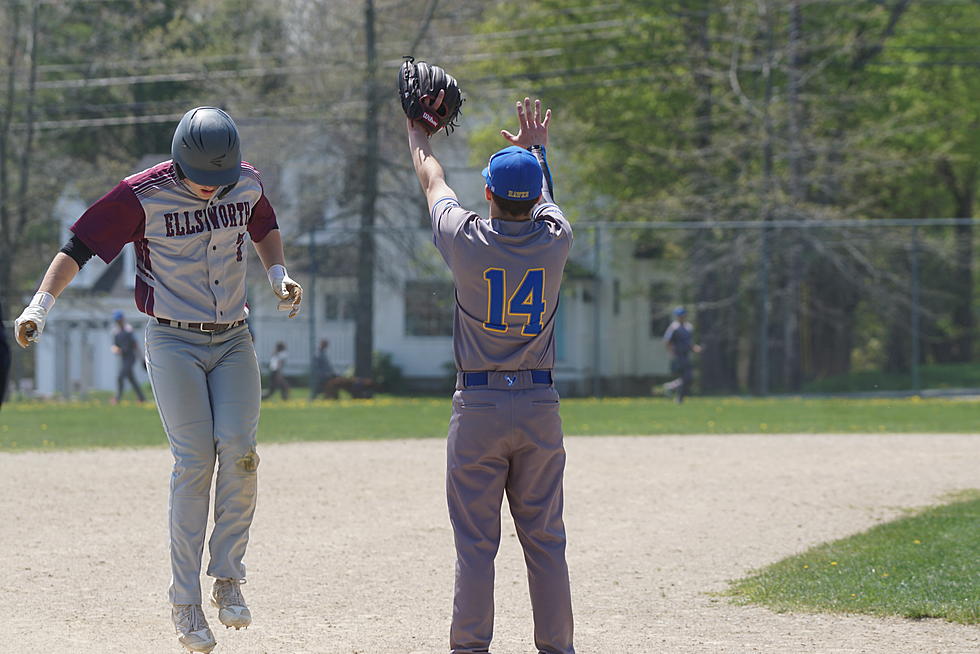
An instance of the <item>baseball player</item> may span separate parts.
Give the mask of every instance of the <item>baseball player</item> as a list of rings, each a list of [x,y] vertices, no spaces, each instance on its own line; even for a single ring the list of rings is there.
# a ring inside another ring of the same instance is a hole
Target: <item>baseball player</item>
[[[693,367],[690,354],[701,352],[701,346],[693,342],[693,326],[687,319],[687,313],[685,307],[679,306],[672,311],[674,319],[664,333],[663,340],[671,357],[670,367],[672,374],[678,374],[677,378],[664,384],[665,393],[674,393],[674,399],[679,405],[690,392],[693,381]]]
[[[138,402],[143,402],[145,398],[133,370],[137,355],[138,345],[132,327],[126,320],[122,311],[113,311],[113,319],[116,325],[113,334],[113,344],[110,348],[114,354],[120,357],[117,379],[117,393],[114,399],[115,404],[122,400],[124,384],[127,379],[138,397]]]
[[[223,625],[237,628],[249,626],[251,617],[240,588],[247,574],[243,562],[256,501],[256,434],[260,403],[260,377],[255,351],[245,322],[247,241],[252,241],[279,301],[279,309],[297,315],[303,291],[287,274],[275,212],[265,195],[258,171],[241,159],[238,129],[229,114],[215,107],[198,107],[186,113],[175,128],[171,159],[126,178],[88,209],[70,228],[74,235],[54,257],[31,303],[15,321],[15,338],[23,348],[40,338],[48,312],[84,263],[95,254],[108,263],[113,260],[125,244],[133,243],[137,262],[135,297],[137,308],[148,316],[145,338],[145,358],[154,395],[175,461],[171,478],[169,526],[172,579],[169,595],[179,642],[192,652],[210,652],[217,644],[201,608],[200,574],[213,469],[217,465],[214,517],[207,574],[215,578],[210,598]]]
[[[511,145],[494,154],[483,172],[490,215],[487,219],[461,207],[430,147],[429,133],[420,121],[407,120],[408,141],[414,166],[430,210],[435,243],[453,275],[455,285],[454,352],[458,372],[447,444],[447,496],[457,555],[450,647],[452,654],[488,653],[493,631],[494,559],[499,546],[501,501],[506,492],[527,565],[537,651],[543,654],[573,654],[573,623],[562,514],[565,455],[558,397],[551,378],[555,355],[554,322],[563,270],[573,240],[570,225],[552,198],[552,186],[545,155],[551,112],[542,113],[540,101],[525,100],[516,104],[520,128],[516,136],[503,129],[501,134]],[[441,90],[432,107],[439,107]]]

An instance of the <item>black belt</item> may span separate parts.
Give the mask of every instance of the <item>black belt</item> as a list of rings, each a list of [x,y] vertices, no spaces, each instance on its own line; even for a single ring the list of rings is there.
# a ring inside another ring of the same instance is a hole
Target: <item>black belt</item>
[[[489,374],[486,370],[479,372],[463,372],[463,384],[466,388],[473,386],[486,386],[489,382]],[[530,370],[532,383],[551,385],[553,380],[551,370],[544,369]]]
[[[209,333],[220,333],[241,325],[245,324],[245,319],[230,323],[216,323],[182,322],[161,318],[156,318],[157,323],[178,328]]]

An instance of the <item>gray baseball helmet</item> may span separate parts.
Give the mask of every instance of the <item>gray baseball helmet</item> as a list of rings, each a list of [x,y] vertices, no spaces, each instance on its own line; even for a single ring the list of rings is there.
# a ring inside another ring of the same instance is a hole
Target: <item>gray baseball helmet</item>
[[[233,120],[226,112],[214,107],[199,107],[189,111],[182,117],[175,130],[172,143],[172,157],[181,174],[197,184],[208,186],[225,186],[237,183],[241,173],[241,156],[238,130]]]

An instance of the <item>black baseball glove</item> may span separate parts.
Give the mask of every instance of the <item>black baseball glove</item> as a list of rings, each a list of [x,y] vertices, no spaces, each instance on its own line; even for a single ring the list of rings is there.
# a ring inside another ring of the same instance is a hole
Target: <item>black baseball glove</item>
[[[398,81],[399,95],[404,112],[408,118],[419,121],[430,134],[443,128],[448,135],[456,126],[463,100],[457,81],[442,68],[422,61],[416,62],[413,57],[406,57],[400,68]],[[436,101],[440,91],[444,91],[443,101],[435,110],[430,105]]]

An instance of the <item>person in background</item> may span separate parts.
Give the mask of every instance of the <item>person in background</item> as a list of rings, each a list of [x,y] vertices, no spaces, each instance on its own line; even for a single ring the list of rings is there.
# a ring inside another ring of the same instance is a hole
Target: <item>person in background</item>
[[[284,374],[284,370],[287,359],[287,347],[285,343],[281,341],[276,344],[274,352],[270,359],[270,387],[267,392],[263,395],[263,399],[268,399],[278,390],[281,394],[282,400],[288,400],[289,390],[289,385]]]
[[[335,371],[329,359],[327,352],[329,345],[329,340],[324,338],[320,340],[318,349],[313,362],[313,377],[311,387],[311,399],[315,399],[321,394],[325,393],[325,387],[331,380],[337,376]]]
[[[112,403],[117,403],[122,399],[124,383],[127,379],[137,395],[138,402],[142,403],[145,399],[143,392],[134,374],[133,370],[138,352],[138,344],[131,325],[126,321],[122,311],[116,310],[112,316],[116,326],[113,333],[113,344],[111,348],[114,354],[120,357],[117,378],[117,393]]]
[[[682,306],[678,306],[673,311],[674,319],[665,332],[663,339],[671,358],[670,367],[671,373],[678,376],[663,386],[665,394],[674,394],[675,403],[682,403],[685,397],[690,394],[693,381],[693,365],[691,359],[691,353],[700,353],[702,348],[693,342],[693,326],[687,319],[686,309]]]
[[[3,323],[3,313],[2,304],[0,304],[0,407],[1,409],[8,387],[8,381],[11,364],[11,354],[9,345],[6,336],[6,329]]]

